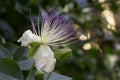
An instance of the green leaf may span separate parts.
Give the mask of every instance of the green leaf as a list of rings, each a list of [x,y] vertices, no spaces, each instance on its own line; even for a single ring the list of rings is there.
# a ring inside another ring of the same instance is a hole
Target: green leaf
[[[27,59],[27,57],[26,57],[29,52],[29,49],[26,47],[22,47],[24,46],[20,47],[15,51],[14,55],[14,59],[17,61],[21,61]]]
[[[1,73],[0,74],[0,80],[19,80],[15,78],[5,74]]]
[[[67,76],[62,75],[54,72],[53,72],[49,75],[49,73],[45,73],[44,76],[44,80],[47,80],[48,76],[49,76],[49,79],[48,80],[71,80],[73,79]]]
[[[12,43],[6,43],[2,45],[4,46],[4,47],[14,55],[15,51],[20,47]]]
[[[63,62],[67,61],[71,58],[72,54],[72,50],[70,49],[59,49],[55,51],[55,56],[59,61]]]
[[[1,73],[15,78],[19,80],[23,80],[23,76],[21,71],[19,67],[16,62],[13,61],[9,59],[4,58],[0,58],[0,71]],[[10,80],[10,79],[9,78],[9,80]]]
[[[112,54],[113,52],[112,48],[108,46],[104,45],[103,50],[106,54]]]
[[[21,70],[29,70],[32,66],[34,62],[32,59],[27,59],[19,62],[17,62],[20,67]]]
[[[36,42],[32,42],[31,44],[30,42],[30,47],[31,47],[28,55],[26,55],[30,58],[32,58],[34,56],[40,45],[40,43]]]
[[[12,28],[8,23],[9,22],[3,21],[5,20],[0,20],[0,28],[1,32],[6,39],[10,40],[14,40],[15,36],[14,32]]]
[[[13,59],[13,58],[9,51],[5,48],[0,45],[0,58],[6,58]]]

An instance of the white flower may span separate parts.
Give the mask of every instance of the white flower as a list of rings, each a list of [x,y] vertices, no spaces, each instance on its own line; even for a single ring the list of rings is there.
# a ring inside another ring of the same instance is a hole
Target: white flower
[[[40,42],[40,37],[34,34],[29,30],[28,30],[24,32],[22,37],[17,41],[20,42],[21,42],[21,46],[28,46],[29,43],[34,42]]]
[[[66,44],[71,41],[74,42],[75,38],[76,39],[75,35],[76,33],[73,29],[73,23],[71,22],[66,21],[64,18],[64,16],[55,16],[54,14],[49,16],[47,15],[43,20],[43,22],[41,27],[39,27],[39,16],[38,19],[37,25],[36,23],[35,25],[33,21],[32,20],[32,24],[34,32],[33,34],[30,30],[28,30],[24,32],[22,37],[17,41],[22,43],[20,44],[23,46],[29,46],[29,43],[34,42],[39,42],[41,44],[34,56],[35,64],[36,67],[38,71],[40,71],[51,72],[54,68],[56,60],[54,57],[54,53],[49,46],[52,45],[50,46],[54,46],[58,45],[57,46],[61,45]],[[37,27],[38,30],[37,31],[35,27]]]
[[[35,57],[34,55],[35,63],[36,67],[38,71],[40,71],[51,72],[54,68],[54,67],[56,60],[54,57],[54,54],[50,47],[45,45],[41,45],[36,53]]]

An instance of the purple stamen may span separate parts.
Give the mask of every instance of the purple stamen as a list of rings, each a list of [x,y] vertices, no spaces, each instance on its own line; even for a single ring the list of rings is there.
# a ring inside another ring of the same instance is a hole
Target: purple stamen
[[[43,37],[47,39],[48,37],[48,42],[45,43],[49,44],[53,44],[51,43],[62,45],[63,43],[67,43],[73,40],[75,40],[76,36],[75,37],[76,32],[73,27],[74,22],[72,21],[70,21],[66,20],[64,15],[48,14],[50,15],[48,15],[44,17],[42,25],[40,29],[41,29],[40,33],[41,32],[40,36],[43,38]],[[39,17],[38,19],[38,23],[39,23]],[[38,25],[39,27],[39,24],[37,24]],[[34,28],[34,25],[33,26]]]

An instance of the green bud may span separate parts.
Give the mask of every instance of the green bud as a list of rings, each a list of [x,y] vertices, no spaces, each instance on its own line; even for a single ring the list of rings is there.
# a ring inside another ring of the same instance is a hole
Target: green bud
[[[70,49],[59,49],[55,50],[55,56],[60,62],[64,62],[69,60],[71,58],[72,54],[72,50]]]

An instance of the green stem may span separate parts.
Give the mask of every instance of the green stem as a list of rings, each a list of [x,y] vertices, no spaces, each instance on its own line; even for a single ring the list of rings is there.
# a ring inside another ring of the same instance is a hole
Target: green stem
[[[28,74],[27,79],[28,80],[30,80],[30,78],[32,71],[34,67],[34,62]]]
[[[50,76],[51,76],[52,72],[50,72],[46,80],[49,80]]]

